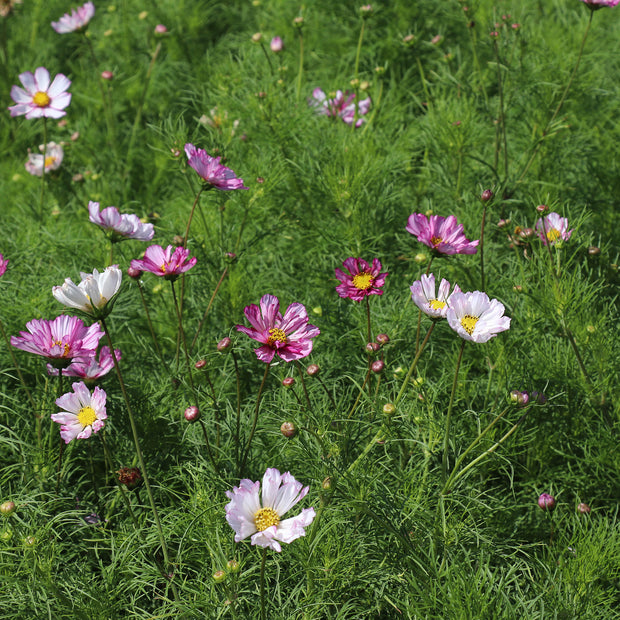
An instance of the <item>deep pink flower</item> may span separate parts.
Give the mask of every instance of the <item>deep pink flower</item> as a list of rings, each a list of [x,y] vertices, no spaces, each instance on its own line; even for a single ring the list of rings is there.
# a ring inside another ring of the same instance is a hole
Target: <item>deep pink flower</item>
[[[221,157],[212,157],[206,153],[203,149],[197,148],[192,144],[189,143],[185,145],[185,152],[187,156],[189,164],[207,184],[221,190],[249,189],[243,185],[243,180],[236,177],[234,171],[220,163]]]
[[[589,6],[592,10],[596,10],[605,7],[614,7],[619,4],[620,0],[580,0]]]
[[[116,207],[111,206],[99,211],[99,202],[89,201],[88,209],[89,211],[89,220],[110,233],[113,241],[119,241],[125,239],[134,239],[142,241],[148,241],[152,239],[154,235],[154,228],[152,223],[142,223],[136,214],[121,214]]]
[[[67,114],[64,110],[69,104],[71,100],[71,94],[66,92],[72,82],[62,74],[56,75],[50,86],[50,72],[44,67],[38,67],[34,73],[24,72],[18,76],[24,88],[13,86],[11,90],[11,97],[17,105],[8,107],[12,117],[23,115],[28,119],[43,117],[54,118],[59,118]]]
[[[65,14],[56,22],[51,23],[52,28],[58,33],[69,33],[80,29],[87,25],[90,20],[94,15],[95,9],[93,2],[89,1],[84,4],[84,5],[72,10],[70,14]]]
[[[360,302],[366,297],[373,294],[380,295],[384,294],[382,289],[388,272],[380,273],[382,266],[379,260],[375,258],[372,262],[372,268],[364,259],[350,257],[343,262],[343,266],[350,272],[346,273],[337,267],[335,270],[335,276],[342,282],[335,288],[341,298],[348,298]]]
[[[8,264],[9,260],[4,258],[2,254],[0,254],[0,277],[1,277],[5,274]]]
[[[63,411],[51,415],[50,418],[61,425],[60,435],[67,444],[74,439],[86,439],[104,427],[104,421],[107,417],[106,408],[106,392],[98,387],[95,388],[92,394],[83,382],[72,383],[73,392],[67,393],[54,401]]]
[[[559,241],[567,241],[571,236],[573,229],[568,230],[568,219],[561,217],[557,212],[551,212],[546,216],[538,220],[534,229],[541,239],[544,245],[548,244],[553,245]]]
[[[455,216],[451,215],[446,218],[438,215],[431,215],[429,219],[425,214],[414,213],[409,216],[406,230],[417,237],[417,240],[441,254],[451,255],[456,254],[473,254],[477,253],[478,240],[470,241],[464,236],[462,224],[458,224]]]
[[[63,370],[63,376],[78,377],[87,382],[91,382],[99,379],[108,374],[114,366],[113,359],[108,346],[102,346],[98,359],[94,353],[92,357],[71,363],[68,367]],[[59,371],[50,364],[47,364],[47,371],[50,376],[57,376]],[[115,348],[114,352],[118,362],[121,360],[121,351]]]
[[[356,106],[354,93],[343,92],[339,90],[336,92],[336,96],[332,99],[328,99],[326,94],[319,88],[315,88],[312,94],[312,98],[308,98],[308,103],[313,107],[317,108],[318,112],[329,117],[339,117],[346,123],[350,125],[354,123],[357,108],[357,114],[358,118],[354,125],[359,128],[366,119],[360,118],[368,113],[371,102],[370,97],[360,101],[358,106]]]
[[[542,493],[538,499],[538,505],[543,511],[547,511],[552,512],[555,508],[555,498],[551,495],[547,493]]]
[[[196,257],[189,258],[189,250],[182,247],[176,247],[173,252],[173,246],[169,245],[165,250],[160,245],[152,245],[147,248],[143,259],[132,259],[130,267],[142,271],[147,271],[169,280],[173,280],[177,279],[179,275],[191,269],[196,263]]]
[[[289,305],[283,317],[279,311],[279,301],[274,295],[264,295],[260,302],[260,307],[254,304],[245,307],[244,314],[253,327],[249,328],[237,324],[237,330],[243,332],[263,345],[254,350],[260,360],[269,364],[276,353],[285,361],[293,361],[307,356],[311,353],[313,346],[312,338],[320,334],[320,330],[316,326],[308,324],[308,316],[305,308],[300,302]]]
[[[97,321],[87,328],[81,319],[74,316],[61,315],[54,320],[36,319],[31,321],[26,324],[27,331],[20,332],[20,336],[11,336],[11,345],[19,349],[48,358],[52,364],[58,367],[65,367],[76,361],[84,362],[95,354],[99,341],[103,334]]]

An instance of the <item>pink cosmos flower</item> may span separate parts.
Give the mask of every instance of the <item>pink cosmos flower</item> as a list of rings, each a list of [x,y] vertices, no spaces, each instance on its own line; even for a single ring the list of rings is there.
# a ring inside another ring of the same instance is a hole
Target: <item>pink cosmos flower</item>
[[[103,335],[98,322],[94,323],[87,328],[82,320],[74,316],[61,315],[54,320],[36,319],[31,321],[26,324],[27,331],[20,332],[20,336],[11,336],[11,345],[19,349],[48,358],[52,364],[58,367],[66,367],[72,362],[78,361],[83,362],[94,355],[100,339]]]
[[[87,382],[91,382],[99,379],[108,374],[114,366],[113,359],[108,346],[103,346],[100,351],[99,358],[95,355],[90,358],[85,358],[84,360],[74,362],[64,369],[62,375],[68,377],[78,377]],[[50,376],[57,376],[59,371],[50,364],[47,364],[47,371]],[[121,351],[115,348],[114,352],[118,362],[121,360]]]
[[[309,486],[304,487],[288,472],[281,474],[276,468],[268,468],[265,473],[262,482],[262,491],[259,497],[261,483],[242,478],[239,486],[225,493],[231,501],[226,506],[226,520],[235,532],[235,542],[239,542],[251,535],[251,544],[281,552],[280,542],[287,543],[305,535],[305,528],[311,524],[315,517],[315,508],[305,508],[297,516],[283,520],[280,519],[309,492]]]
[[[348,298],[360,302],[366,297],[373,294],[382,295],[383,291],[381,288],[384,284],[388,272],[380,273],[382,266],[379,260],[375,258],[372,262],[372,268],[364,259],[350,257],[343,262],[343,266],[350,272],[346,273],[337,267],[335,270],[335,276],[342,282],[335,288],[341,298]]]
[[[459,286],[455,285],[451,294],[450,291],[450,284],[446,279],[442,279],[436,296],[435,293],[435,278],[433,274],[423,274],[420,280],[414,282],[410,288],[413,301],[425,314],[434,319],[446,318],[451,299],[454,294],[462,292]]]
[[[43,117],[54,118],[60,118],[66,114],[65,109],[71,101],[71,94],[66,92],[72,82],[62,74],[57,74],[50,86],[50,76],[48,70],[43,67],[38,67],[34,74],[26,71],[18,76],[24,88],[13,86],[11,90],[11,97],[17,105],[8,107],[12,117],[23,115],[28,119]]]
[[[473,254],[477,253],[478,240],[470,241],[464,236],[462,224],[457,224],[456,216],[452,215],[446,218],[438,215],[431,215],[429,220],[425,214],[414,213],[409,216],[406,230],[417,237],[417,240],[431,248],[440,254],[452,255],[457,254]]]
[[[574,229],[568,230],[568,219],[561,217],[557,212],[551,212],[546,216],[538,220],[535,226],[535,230],[541,239],[544,245],[553,245],[559,241],[566,241],[570,238]]]
[[[0,254],[0,277],[1,277],[5,274],[8,264],[9,260],[4,258],[2,254]]]
[[[509,317],[504,316],[505,307],[498,300],[494,299],[490,300],[486,293],[478,291],[464,293],[455,291],[451,296],[446,316],[449,325],[462,338],[477,343],[484,343],[497,335],[498,333],[509,329],[511,321]]]
[[[176,280],[182,273],[186,272],[196,264],[196,257],[189,258],[189,250],[182,247],[173,248],[171,244],[164,250],[160,245],[152,245],[147,248],[143,259],[136,259],[132,260],[130,266],[137,270],[150,272],[157,276],[170,280]]]
[[[52,22],[51,25],[56,32],[61,34],[73,32],[86,26],[95,13],[95,7],[92,1],[88,1],[82,6],[76,9],[72,9],[70,14],[66,14],[61,17],[58,22]]]
[[[64,155],[64,151],[61,145],[54,142],[49,142],[46,146],[42,145],[38,146],[41,154],[29,152],[28,159],[25,164],[26,169],[31,175],[40,177],[43,172],[46,174],[59,168],[62,163]]]
[[[589,6],[592,10],[596,10],[605,7],[614,7],[619,4],[620,0],[580,0]]]
[[[306,357],[311,353],[313,346],[312,338],[316,337],[320,332],[316,326],[308,324],[308,316],[305,307],[299,303],[289,305],[283,317],[279,311],[279,302],[276,296],[264,295],[260,302],[260,309],[255,303],[245,307],[244,314],[252,326],[248,328],[237,324],[237,330],[243,332],[263,345],[254,350],[259,360],[270,364],[276,352],[279,357],[288,362]]]
[[[243,180],[236,177],[234,171],[220,163],[221,157],[212,157],[207,154],[205,150],[198,148],[188,142],[185,146],[185,151],[189,164],[207,184],[221,190],[249,189],[243,185]]]
[[[346,92],[338,90],[334,99],[328,99],[326,94],[319,88],[315,88],[312,94],[312,98],[308,99],[308,103],[313,107],[317,108],[318,112],[329,117],[339,117],[346,123],[350,125],[354,123],[356,112],[355,94]],[[371,102],[370,97],[360,101],[357,107],[357,114],[358,118],[354,125],[359,128],[366,119],[360,118],[368,113]]]
[[[121,214],[115,206],[106,207],[100,212],[98,202],[89,201],[88,209],[89,211],[89,220],[97,225],[110,234],[112,241],[120,241],[126,239],[134,239],[142,241],[148,241],[152,239],[154,235],[154,228],[152,223],[142,223],[136,214]]]
[[[86,439],[104,427],[104,421],[107,417],[106,408],[106,392],[98,387],[95,388],[92,394],[83,382],[72,383],[73,392],[67,393],[54,401],[63,411],[51,415],[50,418],[61,425],[60,435],[66,444],[75,439]]]

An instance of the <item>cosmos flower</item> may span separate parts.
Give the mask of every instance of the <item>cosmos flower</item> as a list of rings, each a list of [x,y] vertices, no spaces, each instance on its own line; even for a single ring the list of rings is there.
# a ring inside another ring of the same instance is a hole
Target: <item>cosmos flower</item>
[[[409,216],[406,230],[417,237],[418,241],[428,246],[440,254],[452,255],[457,254],[473,254],[477,253],[478,240],[470,241],[464,236],[462,224],[458,224],[455,216],[451,215],[446,218],[438,215],[431,215],[429,220],[425,214],[414,213]]]
[[[122,272],[117,265],[112,265],[100,273],[95,268],[92,274],[81,272],[81,282],[77,285],[68,277],[62,286],[54,286],[51,291],[55,299],[64,305],[70,307],[99,318],[107,316],[111,310],[114,299],[120,288],[122,277]]]
[[[49,142],[46,146],[42,145],[38,146],[41,154],[29,152],[28,159],[25,164],[26,170],[32,175],[41,177],[43,170],[46,174],[59,168],[63,161],[64,153],[62,146],[54,142]]]
[[[309,486],[304,487],[288,472],[281,474],[276,468],[268,468],[263,476],[262,491],[260,481],[254,482],[248,479],[242,479],[239,486],[225,493],[231,501],[226,506],[226,520],[235,532],[235,542],[239,542],[251,535],[251,544],[281,552],[280,542],[287,543],[305,535],[305,528],[311,524],[315,517],[315,511],[312,507],[303,509],[297,516],[283,520],[280,519],[309,492]]]
[[[20,332],[20,336],[11,336],[11,345],[22,350],[46,357],[56,367],[67,367],[71,362],[83,361],[92,357],[96,350],[100,339],[103,334],[97,321],[87,328],[81,319],[74,316],[61,315],[54,320],[34,319],[26,324],[27,331]]]
[[[72,10],[70,14],[65,14],[56,22],[52,22],[51,25],[56,32],[61,34],[73,32],[81,29],[86,26],[95,13],[95,7],[92,1],[87,1],[84,5]]]
[[[366,297],[373,294],[380,295],[384,294],[382,289],[388,272],[380,273],[382,266],[379,260],[375,258],[372,262],[372,268],[364,259],[350,257],[343,262],[343,266],[347,269],[349,274],[338,268],[335,269],[335,274],[341,283],[335,288],[341,298],[348,298],[360,302]]]
[[[4,259],[3,255],[1,253],[0,256],[0,277],[1,277],[5,274],[9,261],[8,259]]]
[[[154,235],[154,226],[150,223],[142,223],[136,214],[121,214],[115,206],[107,207],[99,211],[99,202],[89,201],[88,209],[89,211],[89,220],[100,227],[105,231],[110,234],[111,240],[115,242],[127,239],[133,239],[141,241],[148,241],[152,239]]]
[[[75,439],[86,439],[104,427],[104,421],[107,417],[106,408],[106,392],[99,387],[95,387],[92,394],[83,382],[72,383],[73,392],[67,393],[55,400],[55,404],[63,410],[50,416],[53,421],[61,424],[60,435],[66,444]]]
[[[370,97],[360,101],[358,107],[354,101],[356,94],[345,92],[338,90],[334,98],[328,99],[326,94],[320,88],[316,88],[308,100],[309,105],[316,108],[320,114],[326,115],[329,117],[340,118],[346,123],[350,125],[354,122],[357,108],[357,120],[354,125],[359,128],[363,123],[365,119],[360,118],[368,113],[371,102]]]
[[[511,318],[504,316],[505,307],[498,300],[494,299],[490,300],[486,293],[478,291],[464,293],[455,291],[451,296],[446,318],[450,326],[461,338],[477,343],[484,343],[497,335],[498,333],[509,329]]]
[[[560,216],[557,212],[551,212],[546,216],[538,220],[535,226],[535,230],[541,239],[544,245],[553,245],[559,241],[567,241],[571,236],[574,229],[568,230],[568,219]]]
[[[112,355],[108,346],[102,346],[98,357],[94,354],[91,358],[86,358],[82,361],[76,361],[63,370],[62,375],[68,377],[78,377],[86,382],[96,381],[109,373],[114,366]],[[50,364],[47,364],[47,371],[50,376],[57,376],[59,371]],[[121,361],[121,351],[115,348],[114,351],[117,361]]]
[[[221,190],[249,189],[243,185],[243,180],[236,177],[234,171],[220,163],[221,157],[212,157],[207,154],[205,150],[198,148],[188,142],[185,146],[185,151],[189,164],[207,184]]]
[[[196,257],[189,258],[189,250],[182,247],[173,248],[171,244],[164,250],[160,245],[152,245],[146,249],[143,259],[136,259],[132,260],[130,266],[137,270],[150,272],[157,276],[170,280],[176,280],[182,273],[186,272],[194,266],[197,261]]]
[[[614,7],[618,5],[620,0],[580,0],[590,7],[590,9],[595,10],[605,7]]]
[[[450,293],[450,284],[446,279],[442,279],[436,296],[435,293],[435,278],[433,274],[423,274],[420,279],[414,282],[410,289],[414,303],[426,314],[430,317],[435,319],[446,318],[450,302],[452,295],[462,292],[459,286],[455,285],[452,293]]]
[[[289,305],[283,317],[279,311],[279,300],[273,295],[264,295],[260,302],[260,309],[255,303],[245,307],[244,314],[252,326],[248,328],[237,324],[237,330],[243,332],[263,345],[254,350],[259,360],[270,364],[276,352],[279,357],[288,362],[306,357],[311,353],[313,346],[312,338],[320,334],[320,330],[316,326],[308,324],[308,316],[305,308],[300,302]]]
[[[38,67],[34,73],[24,72],[18,76],[24,88],[13,86],[11,90],[11,97],[17,105],[8,107],[12,117],[23,115],[28,119],[43,117],[54,118],[60,118],[66,114],[65,109],[71,102],[71,94],[66,92],[72,82],[62,74],[57,74],[50,86],[50,76],[48,70],[44,67]]]

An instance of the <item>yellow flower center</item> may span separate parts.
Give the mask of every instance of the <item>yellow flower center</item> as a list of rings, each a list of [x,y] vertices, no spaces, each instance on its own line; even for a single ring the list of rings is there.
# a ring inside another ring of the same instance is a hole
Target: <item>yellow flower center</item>
[[[55,162],[56,160],[56,158],[51,156],[47,156],[46,158],[45,156],[44,164],[45,168],[51,167]]]
[[[480,317],[476,317],[469,315],[465,315],[461,320],[461,325],[469,335],[472,335],[475,327]]]
[[[282,329],[276,328],[271,328],[269,331],[269,335],[267,344],[273,345],[277,342],[283,344],[287,344],[287,338],[285,333]]]
[[[441,310],[446,306],[446,302],[438,300],[439,299],[431,299],[433,300],[429,300],[429,307],[434,310]]]
[[[556,241],[560,238],[561,234],[558,230],[554,228],[548,231],[547,232],[547,237],[548,241],[552,243]]]
[[[32,100],[35,105],[42,108],[48,106],[51,100],[47,93],[41,91],[37,91],[34,96]]]
[[[78,420],[83,427],[90,426],[98,419],[94,410],[91,406],[87,406],[80,409],[77,415]]]
[[[438,246],[442,241],[442,238],[437,236],[432,236],[430,240],[434,247]]]
[[[162,272],[166,273],[166,264],[162,264],[160,268],[162,271]]]
[[[258,531],[262,532],[268,528],[275,525],[277,526],[280,522],[280,518],[276,511],[272,508],[261,508],[261,509],[255,513],[254,517],[255,525]]]
[[[68,354],[70,349],[70,345],[66,343],[64,345],[64,350],[62,357],[66,357]],[[60,347],[63,346],[63,344],[61,340],[57,340],[52,342],[52,346],[56,346]]]
[[[371,288],[374,280],[373,276],[369,273],[359,273],[354,276],[352,280],[354,285],[357,289],[364,290]]]

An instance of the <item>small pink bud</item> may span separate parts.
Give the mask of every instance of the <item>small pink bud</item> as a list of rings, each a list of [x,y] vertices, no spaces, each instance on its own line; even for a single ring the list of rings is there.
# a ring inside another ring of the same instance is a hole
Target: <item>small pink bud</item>
[[[431,44],[435,45],[439,43],[442,39],[442,36],[440,35],[436,35],[430,40]]]
[[[295,382],[295,379],[296,378],[288,376],[290,377],[287,377],[282,380],[282,384],[283,386],[288,388],[293,386]]]
[[[494,193],[489,189],[485,189],[482,193],[479,199],[483,202],[487,202],[493,199],[494,195]]]
[[[264,178],[262,177],[257,177],[256,182],[260,184],[263,184],[264,182]]]
[[[226,572],[222,570],[218,570],[214,572],[212,576],[215,583],[219,583],[223,582],[226,578]]]
[[[314,376],[318,374],[320,369],[318,365],[316,364],[311,364],[307,367],[306,371],[309,376]]]
[[[542,405],[546,404],[547,400],[546,396],[542,392],[534,391],[531,395],[532,400],[536,402],[537,404]]]
[[[367,5],[362,5],[359,10],[362,16],[363,17],[370,16],[373,12],[373,8],[371,4],[365,4]]]
[[[186,408],[184,412],[184,416],[186,420],[190,423],[194,423],[200,419],[200,412],[197,406],[191,406]]]
[[[230,572],[235,573],[239,571],[240,565],[238,561],[234,559],[227,561],[227,568]]]
[[[371,370],[375,373],[381,373],[385,365],[383,360],[375,360],[371,365]]]
[[[415,40],[415,35],[413,34],[408,34],[410,35],[406,35],[403,39],[403,43],[408,46],[412,46],[414,44]]]
[[[195,363],[195,368],[199,370],[205,367],[207,362],[203,358]]]
[[[489,36],[494,39],[497,39],[499,36],[499,32],[497,31],[492,31]]]
[[[283,436],[287,438],[293,438],[297,432],[295,425],[291,422],[285,422],[281,424],[280,430]]]
[[[512,29],[516,31],[517,30],[521,27],[521,24],[517,23],[513,23],[511,26]]]
[[[129,267],[127,270],[127,275],[133,279],[138,279],[142,276],[142,271],[138,269],[133,267]]]
[[[273,37],[270,43],[270,48],[272,52],[277,53],[281,52],[283,48],[283,42],[281,37],[277,36],[276,36],[274,37]]]
[[[154,32],[157,34],[165,34],[169,31],[168,30],[166,26],[162,24],[159,24],[155,26]]]
[[[583,515],[584,514],[588,514],[592,511],[589,505],[585,503],[579,503],[577,507],[577,512]]]
[[[528,227],[521,229],[521,230],[519,234],[522,239],[527,240],[528,240],[534,237],[535,233],[534,229]]]
[[[546,205],[539,205],[536,207],[536,211],[541,214],[543,214],[547,213],[549,209],[548,208]]]
[[[381,333],[376,336],[376,342],[380,344],[381,345],[387,344],[390,340],[389,336],[385,333]]]
[[[551,495],[546,493],[542,493],[538,499],[538,505],[543,511],[547,511],[552,512],[555,508],[555,498]]]
[[[4,501],[0,506],[0,514],[5,517],[7,517],[11,515],[16,510],[16,506],[14,502],[12,501]]]
[[[101,72],[101,78],[105,80],[112,80],[114,76],[112,71],[106,70],[105,70]]]
[[[527,392],[523,392],[516,390],[510,391],[510,399],[511,403],[519,407],[525,407],[529,402],[529,396]]]
[[[588,254],[591,256],[595,256],[600,255],[601,251],[599,247],[595,246],[589,246],[588,249]]]
[[[254,34],[253,34],[251,38],[252,42],[255,43],[259,43],[261,42],[263,37],[262,33],[258,32]]]
[[[223,352],[227,351],[230,347],[232,343],[231,339],[228,337],[226,337],[219,341],[217,345],[217,349],[219,352]]]
[[[376,342],[370,342],[366,344],[365,349],[368,354],[373,353],[379,351],[380,347],[380,344]]]

